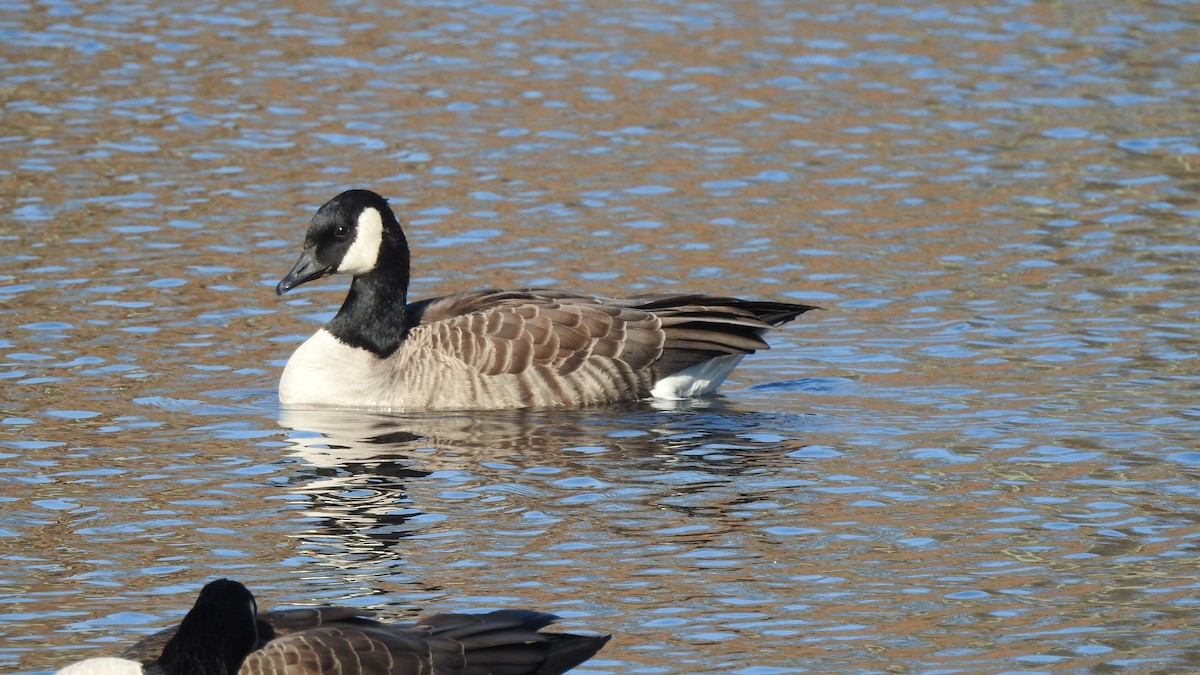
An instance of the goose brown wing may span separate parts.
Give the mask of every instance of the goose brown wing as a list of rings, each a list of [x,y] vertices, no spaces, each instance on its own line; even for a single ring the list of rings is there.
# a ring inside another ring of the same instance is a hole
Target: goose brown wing
[[[506,610],[483,615],[439,615],[427,618],[415,625],[391,626],[333,627],[316,629],[279,638],[249,655],[239,671],[239,675],[402,675],[421,673],[432,675],[557,675],[588,659],[607,642],[608,636],[591,637],[560,633],[539,633],[538,629],[555,619],[550,615],[520,610]]]
[[[445,614],[426,617],[418,625],[429,628],[437,638],[454,641],[462,646],[467,675],[559,675],[591,658],[608,642],[611,636],[583,636],[566,633],[540,632],[542,628],[557,620],[554,615],[529,610],[501,610],[479,615]],[[458,671],[447,670],[446,675],[457,675]],[[434,669],[436,675],[442,675],[442,671]]]
[[[655,377],[666,376],[712,358],[732,354],[745,354],[770,347],[761,336],[768,330],[816,307],[806,305],[695,294],[657,294],[618,299],[599,298],[546,289],[528,289],[515,291],[488,290],[450,295],[410,306],[422,344],[460,359],[483,374],[519,373],[538,366],[547,366],[560,375],[572,373],[589,360],[599,360],[622,372],[652,371]]]
[[[486,291],[448,296],[430,301],[419,309],[419,321],[410,331],[409,338],[415,347],[432,350],[460,360],[478,372],[487,375],[514,374],[545,367],[560,375],[571,374],[589,360],[602,360],[632,371],[645,370],[660,357],[666,337],[660,320],[651,312],[624,306],[607,304],[597,299],[554,291],[529,290],[525,291]]]
[[[319,606],[313,607],[261,612],[257,615],[258,619],[269,624],[277,637],[325,626],[373,626],[382,625],[380,621],[370,618],[373,612],[357,608],[341,606]]]
[[[324,627],[296,633],[276,639],[248,655],[239,670],[239,675],[398,675],[428,672],[424,665],[434,658],[439,645],[431,645],[426,635],[409,631],[398,631],[374,627]]]
[[[660,319],[665,338],[663,355],[654,368],[659,376],[672,374],[712,358],[735,354],[748,354],[761,349],[769,349],[769,345],[762,337],[770,328],[791,320],[814,307],[787,303],[742,300],[736,298],[694,295],[646,295],[610,301],[615,304],[653,313]]]
[[[821,308],[803,304],[768,301],[745,300],[727,296],[711,296],[700,294],[643,294],[619,300],[611,301],[651,311],[668,310],[687,307],[704,308],[721,312],[731,312],[743,318],[753,317],[755,321],[767,327],[774,327],[793,320],[800,315],[812,310]]]

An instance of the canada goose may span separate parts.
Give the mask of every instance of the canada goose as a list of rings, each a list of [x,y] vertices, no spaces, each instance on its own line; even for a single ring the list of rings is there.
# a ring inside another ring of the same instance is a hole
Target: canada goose
[[[279,396],[284,405],[380,408],[389,410],[486,409],[585,405],[646,398],[681,399],[712,394],[745,355],[769,347],[761,335],[813,308],[807,305],[688,294],[658,294],[609,299],[543,289],[469,291],[407,304],[410,256],[404,232],[385,198],[369,190],[354,189],[343,192],[320,207],[312,219],[299,260],[275,288],[280,295],[297,286],[336,272],[354,276],[348,293],[337,315],[292,354],[280,379]]]
[[[609,635],[592,637],[539,631],[558,617],[527,610],[501,610],[479,615],[445,614],[426,617],[413,624],[386,624],[369,619],[348,608],[318,608],[257,614],[254,596],[240,583],[221,578],[206,585],[179,626],[155,634],[132,646],[119,658],[93,658],[60,669],[55,675],[271,675],[285,673],[292,675],[485,675],[489,673],[553,675],[565,672],[592,657],[610,639]]]

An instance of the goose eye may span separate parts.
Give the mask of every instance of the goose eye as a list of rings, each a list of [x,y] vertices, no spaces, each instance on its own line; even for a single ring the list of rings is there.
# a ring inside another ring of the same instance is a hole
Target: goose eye
[[[340,239],[338,240],[345,239],[349,234],[349,227],[346,225],[338,225],[335,230],[335,238]]]

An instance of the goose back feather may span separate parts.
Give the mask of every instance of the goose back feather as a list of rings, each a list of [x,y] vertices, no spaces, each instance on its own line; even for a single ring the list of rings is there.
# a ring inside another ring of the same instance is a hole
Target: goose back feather
[[[377,626],[381,623],[371,618],[371,612],[356,608],[341,606],[321,606],[261,612],[256,613],[255,624],[258,639],[255,647],[260,648],[275,638],[323,627]],[[121,652],[121,658],[151,664],[160,657],[166,645],[175,635],[180,626],[171,626],[145,637]]]

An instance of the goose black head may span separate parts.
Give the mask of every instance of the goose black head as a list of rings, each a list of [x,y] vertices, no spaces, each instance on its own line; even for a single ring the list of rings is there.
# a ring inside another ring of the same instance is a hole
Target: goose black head
[[[402,275],[407,282],[408,266],[408,249],[402,230],[386,199],[371,190],[351,189],[338,195],[321,206],[313,217],[306,235],[303,251],[292,269],[276,287],[276,292],[280,295],[298,286],[330,274],[341,273],[359,277],[385,271]]]
[[[201,591],[193,607],[184,618],[175,634],[164,647],[162,654],[156,662],[147,668],[147,672],[162,672],[174,675],[235,675],[246,656],[258,646],[259,641],[256,602],[249,590],[240,583],[225,579],[218,579],[206,585]]]

